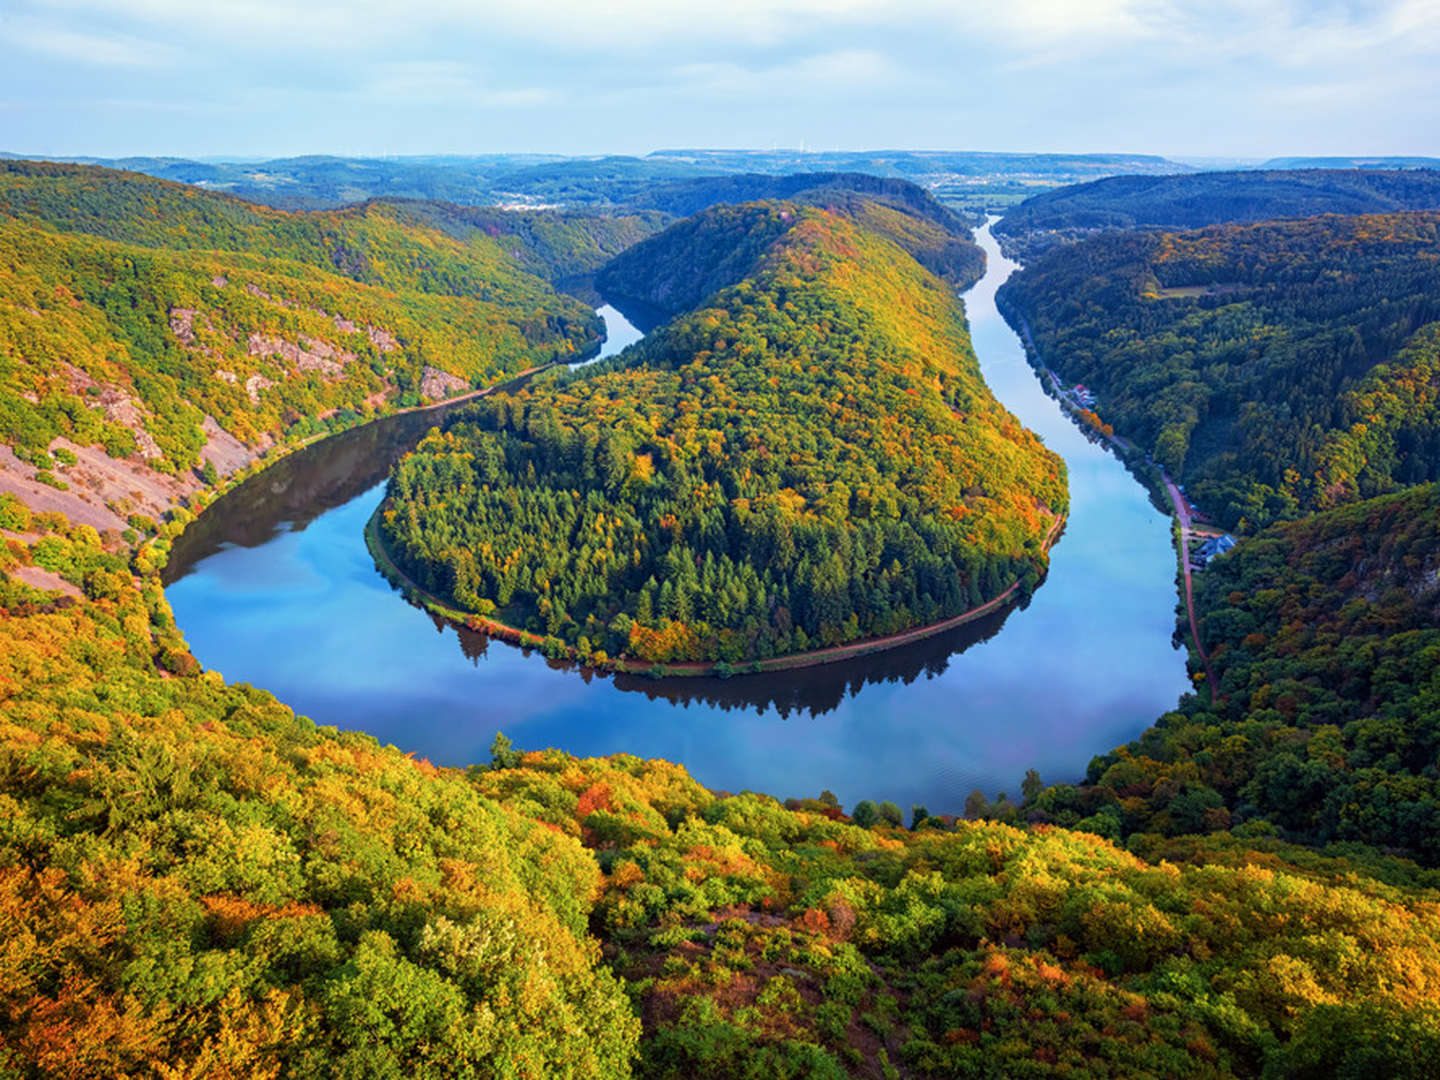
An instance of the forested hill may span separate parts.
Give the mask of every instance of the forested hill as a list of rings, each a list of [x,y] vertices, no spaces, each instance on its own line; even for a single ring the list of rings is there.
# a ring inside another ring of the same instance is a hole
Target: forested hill
[[[464,242],[479,234],[494,241],[517,266],[563,287],[591,274],[630,246],[662,230],[675,219],[671,215],[650,209],[618,210],[612,213],[548,210],[507,210],[492,206],[467,206],[435,201],[379,199],[376,205],[393,208],[402,220],[441,231]]]
[[[1007,252],[1028,261],[1053,244],[1104,230],[1143,228],[1188,229],[1215,224],[1313,216],[1326,213],[1354,214],[1440,209],[1440,171],[1429,169],[1292,169],[1202,173],[1170,176],[1120,176],[1065,187],[1031,197],[1009,211],[993,230]]]
[[[758,255],[791,224],[778,216],[748,213],[742,207],[725,205],[694,216],[620,254],[596,274],[596,285],[607,297],[633,301],[671,316],[692,309],[710,294],[743,278]],[[743,177],[681,186],[687,193],[676,205],[707,199],[738,182],[745,191],[756,187],[748,181],[765,181],[761,188],[797,188],[800,197],[786,201],[831,210],[898,244],[921,265],[964,290],[984,273],[985,259],[967,224],[913,184],[848,174],[777,178]],[[879,195],[864,194],[872,186]]]
[[[1198,505],[1227,527],[1247,531],[1276,520],[1440,477],[1440,212],[1345,217],[1331,216],[1184,232],[1106,234],[1054,249],[1013,277],[999,293],[1003,311],[1031,334],[1039,354],[1065,381],[1088,384],[1099,395],[1098,414],[1184,481]]]
[[[1195,578],[1200,634],[1219,685],[1187,697],[1138,740],[1092,762],[1086,787],[1052,789],[1039,801],[1047,819],[1100,832],[1118,840],[1137,834],[1181,835],[1230,829],[1251,839],[1276,834],[1309,844],[1362,843],[1401,853],[1440,866],[1440,539],[1440,485],[1430,484],[1278,525],[1246,540]]]
[[[1067,505],[1062,463],[996,403],[981,380],[956,291],[862,221],[787,202],[715,208],[676,226],[623,262],[642,280],[674,279],[673,291],[646,294],[672,308],[699,304],[617,359],[463,411],[395,468],[381,529],[393,556],[422,586],[460,606],[554,639],[554,644],[601,660],[617,654],[647,661],[749,661],[895,633],[952,616],[1000,595],[1013,581],[1032,590],[1046,564],[1044,542]]]
[[[317,727],[261,691],[197,671],[153,577],[136,586],[124,555],[105,551],[94,532],[0,499],[0,931],[0,1065],[7,1075],[105,1080],[166,1070],[178,1076],[287,1078],[540,1076],[588,1080],[937,1078],[959,1076],[1379,1076],[1423,1080],[1440,1050],[1440,931],[1433,874],[1355,848],[1347,858],[1221,836],[1160,845],[1149,862],[1100,837],[1105,814],[1075,830],[934,818],[861,802],[847,816],[832,796],[793,800],[712,794],[668,762],[516,752],[497,740],[491,764],[443,771],[361,734]],[[1284,768],[1329,769],[1380,750],[1372,731],[1349,752],[1331,728],[1317,728],[1307,747],[1276,731]],[[5,576],[30,561],[61,575],[81,599],[35,591]],[[1226,735],[1203,760],[1207,778],[1254,745],[1256,725]],[[1154,790],[1180,815],[1195,766]],[[1116,810],[1144,802],[1118,767]]]
[[[855,173],[804,173],[785,176],[747,174],[678,181],[649,188],[626,205],[637,209],[652,208],[679,216],[693,215],[718,204],[731,204],[777,198],[840,212],[895,240],[928,269],[964,290],[984,273],[984,253],[973,242],[971,230],[962,218],[921,187],[906,180]],[[634,263],[644,262],[645,255],[637,252]]]
[[[156,179],[90,167],[0,162],[0,445],[2,484],[99,527],[121,527],[136,510],[154,515],[198,481],[192,470],[227,472],[281,438],[298,437],[384,409],[449,395],[550,360],[574,356],[595,342],[599,325],[590,309],[521,268],[497,240],[474,229],[463,240],[418,224],[394,208],[376,204],[339,212],[288,214]]]

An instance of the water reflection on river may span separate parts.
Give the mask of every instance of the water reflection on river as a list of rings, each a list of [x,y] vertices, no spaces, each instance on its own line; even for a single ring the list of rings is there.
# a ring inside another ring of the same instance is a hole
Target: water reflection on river
[[[411,414],[346,433],[283,461],[227,496],[185,533],[172,558],[168,597],[198,659],[229,677],[262,686],[321,723],[361,729],[442,765],[486,760],[493,733],[501,728],[521,747],[558,746],[581,755],[624,752],[679,761],[710,787],[797,796],[831,788],[847,805],[866,797],[956,811],[971,788],[1016,792],[1025,769],[1034,765],[1047,780],[1078,779],[1092,755],[1136,735],[1186,688],[1183,658],[1170,644],[1175,599],[1168,523],[1118,461],[1085,438],[1043,393],[993,303],[994,290],[1010,270],[986,232],[980,238],[991,260],[988,276],[967,295],[973,335],[987,381],[1001,401],[1068,460],[1072,509],[1065,534],[1053,552],[1050,576],[1029,605],[892,652],[799,672],[716,680],[598,676],[450,627],[402,601],[378,575],[362,542],[363,525],[382,495],[387,466],[436,420],[432,414]],[[603,356],[639,336],[612,307],[600,309],[611,331]]]

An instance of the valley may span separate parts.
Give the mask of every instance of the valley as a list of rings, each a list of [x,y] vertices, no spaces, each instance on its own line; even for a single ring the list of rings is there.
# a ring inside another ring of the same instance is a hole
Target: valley
[[[1113,455],[1086,436],[1039,386],[1016,339],[992,305],[995,289],[1013,269],[982,230],[988,274],[965,295],[970,332],[985,382],[1006,407],[1066,462],[1071,507],[1046,580],[1025,606],[898,650],[799,672],[715,678],[580,677],[573,663],[531,654],[403,604],[374,568],[361,532],[381,498],[384,475],[433,420],[385,419],[294,454],[217,503],[181,536],[167,566],[167,596],[198,658],[228,677],[265,686],[319,721],[358,726],[437,763],[463,765],[482,757],[497,728],[526,745],[557,745],[587,756],[625,751],[685,763],[706,784],[729,790],[777,791],[829,786],[846,798],[885,797],[902,805],[957,806],[972,789],[1015,792],[1028,766],[1055,780],[1080,777],[1093,754],[1134,736],[1187,689],[1183,657],[1172,648],[1175,562],[1166,519]],[[1124,670],[1127,679],[1096,682],[1096,668]],[[933,715],[955,716],[953,724],[927,723]],[[297,636],[310,645],[303,656],[293,648]],[[1044,681],[1028,677],[1043,665]]]
[[[1440,1051],[1438,498],[1434,478],[1434,211],[1358,214],[1344,200],[1391,184],[1359,176],[1276,190],[1336,214],[1250,223],[1248,180],[1200,180],[1214,225],[1051,237],[1022,270],[924,191],[892,176],[681,176],[650,191],[629,162],[605,174],[629,194],[600,213],[467,207],[402,199],[295,215],[132,174],[9,161],[0,172],[0,866],[0,1069],[29,1077],[218,1076],[917,1077],[964,1075],[1422,1076]],[[1207,509],[1240,540],[1193,578],[1180,572],[1162,487]],[[1031,367],[1043,356],[1064,383],[1071,413]],[[424,588],[392,589],[377,554]],[[577,173],[536,160],[536,176],[567,185]]]

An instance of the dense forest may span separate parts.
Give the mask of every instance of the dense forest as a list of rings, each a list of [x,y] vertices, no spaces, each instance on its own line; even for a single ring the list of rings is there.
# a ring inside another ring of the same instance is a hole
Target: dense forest
[[[1123,175],[1039,193],[1007,211],[993,231],[1009,255],[1028,260],[1054,245],[1099,231],[1142,228],[1189,229],[1217,224],[1308,217],[1321,214],[1365,214],[1440,209],[1440,170],[1411,168],[1345,169],[1314,167],[1158,176]]]
[[[0,577],[0,916],[7,952],[0,974],[0,1069],[18,1077],[109,1078],[153,1073],[200,1077],[596,1077],[715,1078],[1114,1076],[1421,1076],[1440,1051],[1440,930],[1435,875],[1369,851],[1320,855],[1263,837],[1177,840],[1147,861],[1090,832],[938,817],[860,802],[847,816],[831,796],[789,801],[708,792],[670,763],[518,752],[497,738],[491,764],[443,771],[361,735],[317,727],[261,691],[197,670],[152,577],[134,585],[124,553],[106,550],[96,533],[0,498],[5,574],[32,562],[60,576],[77,598]]]
[[[1159,452],[1182,404],[1200,402],[1177,459],[1201,502],[1233,517],[1248,535],[1195,580],[1202,642],[1216,675],[1132,743],[1096,758],[1084,783],[1046,786],[1032,771],[1014,802],[971,794],[963,818],[889,804],[710,792],[669,762],[519,751],[497,735],[490,762],[452,771],[299,716],[265,692],[199,668],[167,606],[154,560],[194,519],[179,506],[122,537],[0,497],[0,1075],[22,1078],[638,1077],[671,1080],[1066,1076],[1426,1078],[1440,1051],[1440,500],[1436,431],[1435,215],[1395,215],[1092,241],[1041,260],[1007,295],[1007,312],[1030,322],[1044,359],[1101,390],[1100,413]],[[1063,466],[996,404],[980,379],[955,291],[916,261],[936,235],[896,206],[849,198],[813,206],[772,202],[710,211],[615,260],[615,277],[677,316],[626,355],[463,408],[395,471],[384,529],[430,588],[501,615],[591,655],[755,657],[930,619],[1044,572],[1041,540],[1066,508]],[[184,422],[305,426],[431,355],[493,374],[589,341],[593,324],[542,280],[586,264],[657,223],[373,204],[341,215],[284,215],[113,173],[1,167],[0,408],[12,446],[63,485],[71,446],[97,445],[166,468],[198,463]],[[288,340],[322,361],[321,341],[387,362],[387,376],[299,366],[253,400],[202,395],[195,376],[247,360],[235,327]],[[1264,486],[1297,445],[1310,471]],[[1263,413],[1214,425],[1245,394]]]
[[[1195,579],[1201,638],[1219,684],[1189,696],[1138,740],[1092,762],[1085,786],[1050,788],[1038,802],[1047,819],[1120,839],[1140,834],[1180,835],[1230,829],[1243,836],[1277,835],[1310,844],[1345,843],[1375,845],[1436,866],[1440,858],[1440,485],[1431,484],[1277,525],[1245,541]]]
[[[427,200],[385,200],[374,204],[397,213],[402,220],[438,230],[466,242],[478,233],[494,239],[516,265],[561,287],[587,277],[634,244],[658,232],[673,221],[673,217],[657,210],[637,210],[605,214],[576,211],[505,210],[490,206],[464,206]]]
[[[1249,531],[1274,521],[1440,477],[1440,413],[1436,410],[1440,309],[1440,212],[1389,215],[1331,216],[1175,233],[1115,233],[1053,249],[1005,284],[998,299],[1009,319],[1030,334],[1035,351],[1064,381],[1085,383],[1099,396],[1098,414],[1184,482],[1197,505],[1227,528]]]
[[[598,289],[608,297],[639,302],[645,308],[672,316],[694,308],[710,294],[741,279],[764,248],[789,226],[784,220],[771,220],[769,234],[751,224],[741,227],[734,224],[735,207],[723,204],[707,214],[696,213],[661,236],[635,244],[600,269],[595,278]],[[857,224],[896,243],[925,268],[963,290],[984,274],[984,252],[975,245],[969,226],[923,191],[905,183],[878,181],[874,178],[843,175],[782,178],[799,183],[767,184],[763,188],[793,190],[788,203],[815,206],[845,216]],[[705,185],[706,197],[730,186]]]
[[[1022,595],[1035,587],[1046,564],[1045,542],[1066,509],[1063,465],[994,401],[980,378],[956,293],[861,220],[787,203],[763,202],[708,211],[639,246],[600,277],[649,283],[651,303],[684,313],[619,358],[479,403],[455,416],[395,467],[381,515],[381,533],[392,557],[421,587],[463,608],[551,638],[597,663],[621,654],[647,661],[751,661],[894,633],[959,614],[1019,584]]]

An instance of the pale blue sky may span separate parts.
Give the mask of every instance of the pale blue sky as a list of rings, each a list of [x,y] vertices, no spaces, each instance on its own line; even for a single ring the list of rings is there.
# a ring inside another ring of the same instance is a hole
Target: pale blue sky
[[[530,0],[526,4],[440,0],[0,0],[0,150],[52,155],[223,155],[478,153],[491,151],[628,152],[683,146],[835,149],[896,148],[1151,152],[1171,155],[1440,154],[1440,0],[785,0],[687,4],[684,0]]]

